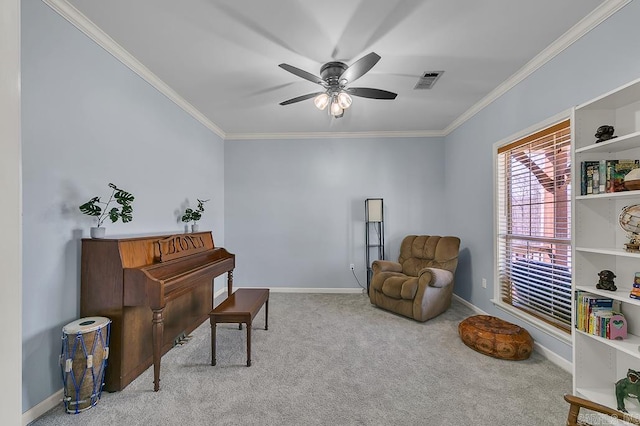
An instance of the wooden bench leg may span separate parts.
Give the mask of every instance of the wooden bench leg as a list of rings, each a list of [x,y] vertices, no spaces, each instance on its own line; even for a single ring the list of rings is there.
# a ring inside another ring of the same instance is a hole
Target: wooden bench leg
[[[247,332],[247,367],[251,367],[251,331],[252,325],[251,327],[251,322],[247,322],[246,326]]]
[[[268,330],[268,309],[269,303],[268,298],[265,303],[265,330]]]
[[[211,326],[211,352],[212,356],[211,361],[211,365],[214,366],[216,365],[216,325],[217,325],[215,321],[212,321]]]

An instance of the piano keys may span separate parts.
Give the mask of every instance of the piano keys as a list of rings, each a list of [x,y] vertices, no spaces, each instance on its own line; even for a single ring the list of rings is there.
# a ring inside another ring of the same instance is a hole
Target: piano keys
[[[227,292],[231,295],[235,262],[235,255],[220,247],[215,247],[211,231],[197,233],[142,236],[133,236],[124,238],[82,239],[81,284],[81,316],[104,316],[112,319],[110,349],[105,378],[105,391],[120,391],[150,366],[154,365],[154,391],[159,391],[161,356],[172,348],[177,340],[189,334],[206,320],[214,305],[213,278],[227,272]]]

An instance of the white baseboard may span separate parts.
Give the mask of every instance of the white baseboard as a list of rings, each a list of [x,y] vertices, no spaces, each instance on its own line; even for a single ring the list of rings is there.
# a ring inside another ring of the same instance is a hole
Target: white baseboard
[[[362,294],[366,293],[366,289],[358,287],[352,288],[304,288],[282,287],[270,287],[269,289],[271,293],[309,293],[342,294]],[[214,297],[217,297],[227,293],[226,287],[222,288],[215,292]],[[245,288],[261,288],[256,286],[249,286]],[[242,288],[246,287],[234,287],[234,289]]]
[[[489,314],[466,300],[455,294],[452,294],[453,298],[464,305],[471,309],[478,314],[483,315],[489,315]]]
[[[573,373],[573,366],[571,362],[558,355],[544,346],[534,341],[534,350],[535,350],[551,362],[571,374]]]
[[[273,287],[275,288],[270,288],[270,292],[277,293],[324,293],[347,294],[360,294],[366,292],[366,290],[360,287],[354,288],[295,288]]]
[[[572,363],[569,361],[558,355],[544,346],[534,341],[534,350],[541,354],[544,357],[567,372],[572,373]],[[478,314],[483,315],[490,315],[481,309],[455,294],[453,294],[453,298],[464,305],[468,307]]]
[[[63,389],[61,389],[32,408],[22,414],[22,426],[25,426],[34,421],[43,415],[50,410],[54,408],[58,405],[62,403],[64,395]]]

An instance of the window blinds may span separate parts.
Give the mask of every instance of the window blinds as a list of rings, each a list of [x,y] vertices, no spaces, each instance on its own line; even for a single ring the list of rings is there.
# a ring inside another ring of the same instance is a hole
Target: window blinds
[[[570,331],[571,317],[571,247],[570,240],[571,208],[570,151],[571,145],[570,122],[566,120],[502,147],[498,149],[498,269],[501,300],[563,330]]]

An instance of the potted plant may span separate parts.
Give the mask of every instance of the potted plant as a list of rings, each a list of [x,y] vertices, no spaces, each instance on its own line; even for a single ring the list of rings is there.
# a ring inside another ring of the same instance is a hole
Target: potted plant
[[[79,210],[83,213],[87,215],[96,217],[97,222],[97,226],[91,228],[91,238],[103,238],[105,234],[105,228],[101,226],[108,217],[113,224],[120,218],[124,224],[133,220],[132,211],[132,203],[135,197],[130,193],[117,187],[112,182],[107,185],[113,190],[107,202],[103,202],[100,197],[94,197],[85,203],[79,206]],[[109,210],[109,206],[114,202],[118,203],[119,207],[114,206]]]
[[[187,208],[181,218],[182,222],[188,223],[193,222],[191,226],[192,232],[197,232],[199,228],[198,227],[197,221],[200,220],[204,211],[204,203],[210,200],[203,200],[197,199],[198,203],[196,209]]]

